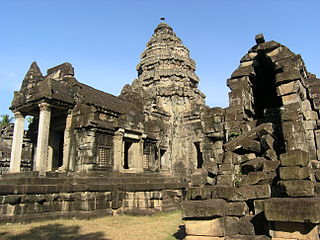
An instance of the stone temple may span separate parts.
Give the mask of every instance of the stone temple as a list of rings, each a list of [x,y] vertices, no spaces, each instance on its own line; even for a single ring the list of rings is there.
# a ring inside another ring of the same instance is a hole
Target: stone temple
[[[301,56],[292,52],[286,47],[275,41],[265,41],[263,34],[256,35],[255,44],[241,60],[239,66],[227,81],[229,91],[229,108],[210,108],[205,103],[205,96],[198,88],[199,79],[195,72],[196,66],[188,50],[169,25],[162,22],[156,28],[141,57],[141,61],[137,66],[138,77],[129,85],[125,85],[117,97],[90,87],[77,81],[71,63],[64,63],[47,70],[47,74],[43,75],[36,63],[32,63],[22,83],[20,91],[16,92],[10,108],[15,116],[15,124],[2,129],[0,140],[0,200],[0,222],[25,222],[44,219],[101,216],[125,213],[130,214],[151,214],[155,212],[182,209],[186,232],[185,240],[240,239],[256,240],[267,239],[281,240],[290,239],[319,239],[318,228],[320,221],[320,124],[319,120],[320,98],[320,80],[307,71]],[[28,130],[24,130],[25,116],[34,116]]]

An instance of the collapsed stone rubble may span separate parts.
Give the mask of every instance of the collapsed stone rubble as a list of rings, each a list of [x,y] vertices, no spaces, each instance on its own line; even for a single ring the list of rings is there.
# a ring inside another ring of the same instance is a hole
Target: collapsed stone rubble
[[[211,178],[207,185],[189,187],[186,201],[182,205],[187,235],[186,240],[215,239],[272,239],[276,240],[295,239],[319,239],[318,232],[319,217],[318,204],[318,185],[315,173],[319,172],[319,161],[317,140],[318,124],[318,109],[313,92],[312,84],[317,85],[319,80],[313,75],[307,72],[301,57],[291,52],[288,48],[273,41],[265,42],[261,34],[256,37],[257,44],[241,59],[239,67],[226,82],[231,90],[229,94],[229,107],[225,109],[212,109],[205,117],[205,124],[206,133],[214,142],[207,142],[220,148],[206,147],[208,153],[204,156],[209,156],[210,164],[206,163],[207,169]]]

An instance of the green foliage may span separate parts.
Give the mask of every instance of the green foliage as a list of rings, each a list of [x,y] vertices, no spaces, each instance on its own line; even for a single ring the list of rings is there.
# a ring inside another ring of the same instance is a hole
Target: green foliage
[[[229,141],[238,137],[239,135],[240,137],[240,133],[236,132],[231,132],[228,137],[228,139]]]
[[[10,117],[9,114],[4,114],[6,115],[1,115],[0,118],[1,116],[0,124],[0,128],[7,126],[12,122],[13,118],[14,117]]]
[[[31,124],[33,121],[33,117],[27,117],[26,119],[29,124]]]

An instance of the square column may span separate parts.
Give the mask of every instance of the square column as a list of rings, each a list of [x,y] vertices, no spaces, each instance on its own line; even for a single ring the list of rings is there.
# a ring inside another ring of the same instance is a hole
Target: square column
[[[40,175],[44,175],[46,171],[47,167],[48,153],[48,147],[49,139],[50,127],[51,109],[49,104],[45,103],[42,103],[38,105],[40,109],[39,120],[38,131],[37,142],[36,163],[36,171],[39,171]]]
[[[66,124],[64,133],[64,137],[63,154],[63,163],[59,170],[60,171],[64,172],[69,170],[69,168],[70,162],[69,164],[71,145],[71,139],[72,121],[72,114],[70,110],[66,119]]]
[[[116,132],[114,133],[113,142],[114,153],[113,156],[113,170],[116,171],[120,171],[122,168],[122,161],[124,149],[123,139],[124,135],[124,129],[121,129],[121,128]]]
[[[14,114],[15,118],[15,122],[14,129],[12,147],[11,153],[10,164],[9,172],[12,173],[16,172],[20,172],[21,159],[24,130],[24,116],[19,112],[15,112]]]

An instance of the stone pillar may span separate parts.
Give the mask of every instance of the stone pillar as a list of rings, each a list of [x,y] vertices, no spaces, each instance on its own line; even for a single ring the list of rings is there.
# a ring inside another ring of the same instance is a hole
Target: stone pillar
[[[121,129],[121,128],[116,132],[115,133],[113,139],[114,150],[113,161],[113,170],[116,171],[120,171],[122,168],[123,150],[124,146],[123,141],[124,133],[124,129]]]
[[[67,171],[69,167],[69,162],[71,146],[71,133],[72,115],[70,110],[66,119],[66,124],[64,134],[63,153],[63,163],[61,167],[60,169],[59,167],[59,171]]]
[[[144,143],[146,139],[147,135],[146,134],[142,134],[141,138],[139,142],[139,153],[137,167],[138,172],[143,172],[144,168]]]
[[[44,175],[46,171],[47,166],[48,154],[48,147],[49,139],[50,127],[51,109],[49,104],[45,103],[42,103],[38,105],[40,109],[39,120],[38,132],[37,143],[36,164],[36,171],[39,171],[40,175]]]
[[[130,169],[126,171],[133,172],[140,172],[143,170],[142,167],[142,163],[141,146],[141,140],[138,142],[132,142],[132,143],[128,151],[129,168]]]
[[[10,163],[10,167],[9,172],[11,173],[16,172],[20,172],[21,159],[22,149],[24,130],[24,116],[19,112],[15,112],[14,114],[15,118],[15,122],[14,129],[12,146]]]

